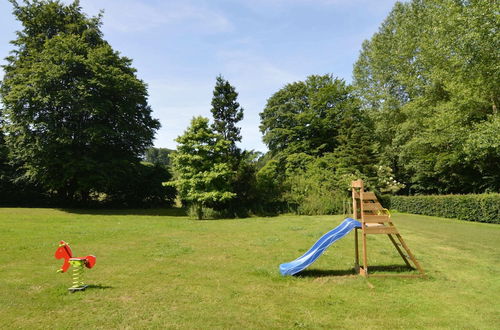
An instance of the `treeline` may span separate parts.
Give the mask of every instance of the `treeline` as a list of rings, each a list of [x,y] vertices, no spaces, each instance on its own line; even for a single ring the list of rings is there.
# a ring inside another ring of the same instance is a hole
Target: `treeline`
[[[68,5],[52,1],[36,1],[20,6],[14,1],[14,13],[24,26],[13,43],[17,47],[8,58],[0,93],[3,105],[2,120],[0,187],[4,196],[37,196],[67,202],[125,205],[170,205],[176,196],[196,218],[230,217],[293,211],[302,214],[349,213],[350,181],[362,177],[369,189],[382,193],[408,195],[423,194],[500,192],[500,118],[498,112],[500,80],[500,40],[498,16],[500,5],[495,1],[415,0],[396,4],[376,34],[364,43],[354,68],[352,85],[329,74],[309,76],[302,81],[287,84],[269,98],[261,114],[260,131],[269,150],[265,155],[238,147],[242,137],[238,125],[245,112],[238,102],[236,88],[221,76],[217,77],[212,100],[212,118],[195,117],[184,133],[177,138],[177,151],[151,148],[152,139],[159,125],[146,101],[146,85],[137,78],[129,60],[111,49],[100,31],[100,17],[87,17],[76,2]]]
[[[343,212],[348,206],[348,190],[351,179],[360,177],[366,181],[369,188],[380,193],[416,194],[471,193],[500,192],[500,117],[498,110],[500,91],[500,39],[498,14],[500,6],[497,1],[416,0],[396,4],[375,35],[363,43],[359,58],[354,67],[352,87],[330,76],[311,76],[304,81],[289,84],[272,96],[261,114],[261,130],[269,149],[264,167],[257,174],[275,189],[269,196],[287,202],[294,211],[307,214]]]
[[[364,178],[368,188],[380,193],[425,194],[498,192],[500,188],[500,118],[498,112],[500,80],[500,40],[498,15],[499,3],[495,1],[420,0],[396,4],[375,35],[363,43],[359,58],[354,67],[354,81],[352,86],[330,75],[310,76],[306,80],[288,84],[269,98],[266,106],[261,115],[261,131],[269,152],[251,165],[255,168],[254,186],[259,207],[271,205],[304,214],[341,213],[349,210],[349,183],[356,178]],[[226,199],[237,198],[233,191],[226,187]]]

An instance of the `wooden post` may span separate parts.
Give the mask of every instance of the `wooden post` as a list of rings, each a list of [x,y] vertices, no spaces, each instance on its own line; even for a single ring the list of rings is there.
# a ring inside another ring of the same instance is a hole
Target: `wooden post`
[[[360,181],[359,190],[360,211],[360,215],[362,226],[362,233],[363,255],[363,274],[364,276],[368,276],[368,271],[367,250],[366,223],[364,217],[364,211],[365,213],[364,206],[363,198],[364,192],[363,182],[360,178],[358,181]]]
[[[359,221],[359,217],[357,201],[357,196],[356,198],[357,192],[355,186],[356,181],[352,181],[352,187],[351,191],[352,195],[352,203],[353,217],[354,219]],[[355,272],[358,273],[360,272],[359,261],[359,249],[358,232],[358,228],[356,228],[355,231],[355,239],[354,237],[355,243]]]
[[[416,267],[419,271],[422,276],[426,275],[423,269],[418,262],[412,253],[409,248],[404,241],[401,235],[399,234],[396,235],[396,236],[412,261]]]
[[[355,228],[355,264],[355,272],[358,273],[359,273],[359,253],[358,236],[358,228]]]
[[[392,236],[391,234],[388,234],[389,239],[390,239],[393,244],[404,261],[407,266],[411,268],[413,268],[406,257],[401,249],[398,245],[398,244]]]

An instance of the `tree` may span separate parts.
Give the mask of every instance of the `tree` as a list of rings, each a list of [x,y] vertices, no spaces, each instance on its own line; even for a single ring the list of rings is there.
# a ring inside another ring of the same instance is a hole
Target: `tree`
[[[476,124],[474,128],[468,135],[464,147],[466,158],[473,165],[480,175],[480,182],[484,185],[478,187],[481,191],[496,192],[500,191],[500,172],[499,168],[500,160],[500,116],[496,115],[491,115],[487,120]]]
[[[168,207],[173,205],[176,195],[176,187],[164,185],[163,183],[172,179],[172,176],[165,166],[159,164],[139,163],[135,163],[125,169],[129,172],[125,173],[120,172],[115,174],[117,183],[111,190],[107,192],[106,204],[115,207]],[[126,177],[128,180],[119,180],[120,177]]]
[[[260,131],[264,134],[263,139],[272,154],[282,153],[286,154],[301,153],[320,156],[327,152],[332,152],[338,146],[339,122],[347,110],[358,106],[357,99],[351,92],[351,88],[342,80],[334,78],[330,75],[316,76],[309,76],[305,81],[288,84],[269,98],[265,108],[260,115],[261,119]]]
[[[173,150],[166,148],[159,148],[151,147],[146,150],[144,160],[147,162],[154,164],[159,164],[164,166],[168,166],[170,163],[170,155],[173,151]]]
[[[216,79],[216,84],[213,93],[213,97],[211,103],[212,107],[211,111],[213,116],[214,121],[212,125],[213,130],[222,136],[226,140],[230,142],[230,146],[227,157],[230,158],[235,168],[238,167],[238,160],[240,152],[239,148],[236,146],[236,142],[242,141],[241,140],[240,128],[235,125],[243,119],[243,109],[237,101],[238,94],[232,85],[220,75]]]
[[[272,96],[261,114],[261,130],[264,135],[264,140],[268,145],[271,158],[257,174],[258,181],[261,190],[275,194],[269,199],[278,202],[286,200],[290,208],[299,213],[321,214],[345,211],[346,190],[349,180],[357,177],[370,178],[374,176],[377,159],[374,154],[372,122],[365,112],[361,110],[359,98],[353,93],[353,89],[343,81],[330,75],[308,77],[305,81],[289,84]],[[264,179],[269,180],[268,184],[263,184]]]
[[[195,117],[186,131],[176,139],[178,143],[177,151],[172,154],[172,164],[176,179],[168,184],[177,187],[178,193],[180,198],[195,208],[198,219],[202,219],[204,215],[204,208],[209,208],[218,203],[227,201],[235,197],[236,194],[231,191],[230,179],[234,174],[229,163],[226,161],[225,156],[230,148],[230,142],[224,139],[221,135],[214,132],[209,128],[209,119],[201,117]]]
[[[373,131],[374,125],[370,118],[365,111],[361,110],[359,105],[346,109],[343,115],[339,120],[339,126],[337,139],[339,144],[332,153],[336,168],[353,173],[361,173],[365,176],[365,180],[374,178],[376,169],[374,165],[378,163],[378,157],[375,152],[375,141]]]
[[[363,44],[362,51],[354,69],[354,83],[366,109],[374,119],[378,151],[385,164],[392,168],[396,177],[407,185],[408,191],[432,193],[463,193],[497,189],[489,173],[500,172],[498,162],[492,166],[485,160],[472,162],[473,157],[463,152],[469,136],[491,117],[498,116],[498,105],[500,94],[499,52],[498,15],[500,4],[496,1],[414,0],[406,3],[397,3],[376,34]]]
[[[240,150],[235,143],[241,141],[240,127],[236,124],[243,119],[243,109],[237,101],[238,94],[235,89],[229,82],[219,75],[216,79],[216,84],[213,92],[212,105],[213,122],[212,129],[223,137],[229,144],[229,148],[225,155],[225,160],[230,164],[234,174],[230,179],[231,191],[236,194],[235,198],[214,205],[215,209],[225,213],[224,215],[230,217],[241,216],[245,216],[254,205],[256,201],[257,195],[255,188],[256,184],[256,154],[252,151]]]
[[[16,47],[4,66],[5,74],[0,90],[0,94],[4,107],[2,114],[6,134],[5,138],[11,160],[24,171],[24,178],[41,184],[47,189],[65,199],[86,201],[91,193],[113,191],[126,177],[119,177],[115,173],[131,174],[129,168],[140,161],[140,157],[151,144],[155,132],[160,126],[159,122],[151,117],[151,109],[147,103],[147,91],[145,83],[137,78],[130,59],[119,55],[103,38],[100,30],[101,16],[89,17],[83,13],[78,0],[68,5],[53,0],[26,1],[23,7],[13,0],[14,14],[23,26],[13,43]]]

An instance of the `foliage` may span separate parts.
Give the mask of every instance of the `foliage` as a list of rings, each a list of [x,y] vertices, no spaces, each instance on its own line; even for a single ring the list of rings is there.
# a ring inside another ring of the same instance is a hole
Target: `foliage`
[[[134,182],[135,173],[129,169],[138,169],[140,157],[151,143],[155,132],[160,126],[159,122],[151,117],[151,109],[147,103],[146,85],[137,78],[130,59],[121,56],[102,38],[100,16],[88,18],[83,12],[77,1],[67,5],[57,1],[43,0],[24,3],[23,7],[14,2],[14,14],[24,27],[13,42],[16,48],[3,67],[5,71],[0,93],[4,108],[2,112],[3,128],[11,162],[20,169],[25,180],[38,183],[47,190],[63,199],[86,201],[93,195],[118,189],[124,181]],[[117,176],[118,172],[129,176]]]
[[[230,147],[230,142],[226,140],[220,135],[212,131],[208,125],[209,119],[201,117],[196,117],[192,119],[191,124],[184,133],[176,139],[178,143],[177,151],[172,154],[172,164],[175,175],[175,180],[167,184],[177,187],[179,197],[184,201],[195,206],[198,219],[203,219],[203,207],[212,207],[217,203],[224,202],[234,198],[236,194],[231,191],[231,184],[230,179],[234,173],[231,169],[230,163],[226,161],[225,156]]]
[[[331,214],[349,214],[350,206],[350,201],[345,191],[335,189],[334,191],[331,186],[333,177],[330,172],[324,169],[311,168],[308,171],[294,175],[289,178],[290,190],[285,193],[285,197],[293,211],[298,214],[312,215]]]
[[[276,157],[278,158],[274,158],[261,160],[259,161],[263,161],[262,167],[256,172],[256,189],[258,193],[257,201],[253,208],[253,211],[258,214],[273,214],[288,210],[288,206],[283,194],[287,187],[283,168],[284,166],[284,159]],[[260,158],[266,158],[267,154]]]
[[[466,160],[472,164],[474,168],[479,174],[480,182],[483,184],[478,186],[478,190],[487,191],[500,191],[500,172],[499,168],[500,160],[500,115],[490,115],[487,120],[477,123],[467,136],[464,145],[464,152],[466,156]]]
[[[163,182],[169,181],[173,178],[170,173],[163,165],[134,163],[127,168],[125,173],[114,173],[116,182],[120,182],[120,184],[115,184],[105,191],[104,203],[111,206],[128,207],[158,207],[162,206],[170,207],[173,205],[176,195],[176,191],[175,187],[163,185]],[[129,179],[126,180],[120,180],[120,177]]]
[[[406,196],[391,196],[389,208],[409,213],[460,219],[464,220],[481,222],[500,223],[500,194],[496,193],[488,194],[449,195]]]
[[[226,217],[244,217],[249,215],[252,211],[256,209],[256,205],[260,204],[259,192],[257,187],[256,168],[256,159],[258,154],[254,152],[244,150],[239,156],[238,166],[234,174],[231,179],[232,189],[231,191],[236,194],[235,198],[219,205],[218,210],[224,210]]]
[[[228,156],[232,161],[236,168],[238,165],[238,157],[240,152],[235,143],[241,140],[240,128],[235,125],[243,119],[243,109],[237,101],[238,94],[232,85],[220,75],[216,79],[216,84],[213,92],[212,105],[211,111],[213,116],[214,121],[212,125],[213,130],[220,135],[226,140],[230,142],[230,146]]]
[[[169,155],[173,152],[173,150],[166,148],[159,148],[151,147],[146,150],[146,152],[144,158],[145,161],[150,163],[153,164],[157,164],[165,166],[169,166],[170,164],[170,159]]]
[[[214,132],[218,134],[229,143],[229,147],[224,155],[224,161],[230,164],[233,174],[229,179],[231,187],[231,192],[235,194],[234,198],[218,202],[214,204],[214,212],[220,216],[230,218],[247,216],[255,206],[259,198],[256,188],[256,159],[258,154],[253,151],[242,151],[235,144],[241,140],[240,128],[236,124],[243,119],[243,109],[237,101],[238,94],[233,86],[220,75],[216,78],[216,84],[213,91],[212,106],[213,123],[211,127]]]
[[[226,210],[219,211],[209,207],[203,206],[201,206],[201,208],[197,205],[192,204],[188,206],[187,211],[187,215],[190,219],[205,220],[216,220],[221,219],[228,218],[227,212],[224,211]],[[200,216],[201,213],[201,218]]]
[[[351,94],[352,89],[341,80],[328,75],[319,76],[313,75],[302,81],[288,84],[269,98],[263,111],[260,115],[261,119],[260,131],[264,134],[263,139],[272,154],[282,153],[286,155],[297,153],[320,156],[324,153],[333,151],[340,144],[338,136],[342,120],[346,117],[348,112],[353,111],[359,106],[357,99]]]
[[[351,214],[351,202],[350,200],[351,182],[359,178],[364,178],[367,182],[367,187],[370,187],[370,181],[360,172],[354,168],[348,168],[339,163],[335,153],[328,153],[320,157],[311,157],[308,162],[301,167],[293,166],[294,170],[289,170],[287,176],[286,181],[287,189],[284,193],[284,198],[289,202],[291,207],[296,213],[301,214],[315,215],[322,214]],[[305,159],[300,154],[293,156]]]
[[[403,3],[397,3],[378,31],[370,40],[363,43],[362,51],[354,69],[354,81],[357,92],[374,120],[378,150],[383,160],[383,165],[393,168],[396,179],[406,185],[406,192],[456,193],[482,191],[498,191],[498,175],[500,171],[498,155],[491,152],[471,154],[470,147],[466,153],[463,148],[490,126],[486,122],[495,122],[494,117],[498,117],[498,106],[500,94],[500,63],[498,24],[499,3],[494,1],[415,0]],[[488,131],[489,137],[485,137],[484,141],[495,138]]]
[[[264,134],[264,139],[270,150],[266,165],[258,172],[258,183],[268,179],[268,185],[261,183],[261,187],[276,196],[270,199],[286,201],[292,210],[301,214],[322,214],[347,213],[348,206],[347,200],[350,181],[362,177],[369,181],[374,181],[375,169],[378,159],[374,153],[373,124],[368,116],[361,110],[359,100],[352,92],[352,88],[339,79],[335,79],[330,75],[308,77],[305,82],[297,82],[286,86],[271,97],[261,115],[261,129]]]
[[[405,187],[405,185],[397,181],[394,177],[393,171],[390,167],[379,165],[381,166],[377,166],[377,175],[376,177],[377,183],[376,187],[378,192],[384,194],[391,193],[393,194],[397,192],[401,189]]]

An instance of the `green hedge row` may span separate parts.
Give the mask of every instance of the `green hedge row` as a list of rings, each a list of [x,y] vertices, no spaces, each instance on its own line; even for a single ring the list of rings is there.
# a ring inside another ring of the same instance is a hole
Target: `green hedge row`
[[[383,196],[382,201],[388,208],[402,212],[449,218],[453,218],[470,221],[474,221],[492,223],[500,223],[500,193],[491,193],[489,194],[449,195],[408,196]]]

